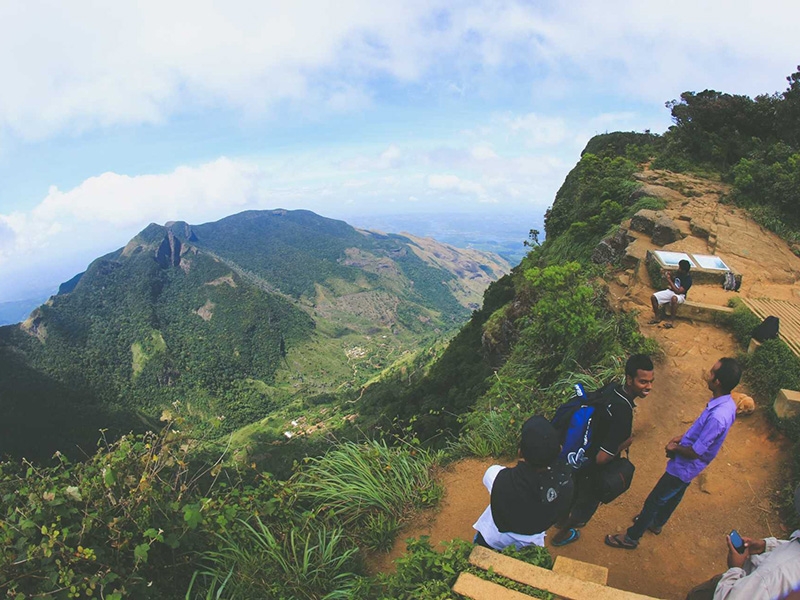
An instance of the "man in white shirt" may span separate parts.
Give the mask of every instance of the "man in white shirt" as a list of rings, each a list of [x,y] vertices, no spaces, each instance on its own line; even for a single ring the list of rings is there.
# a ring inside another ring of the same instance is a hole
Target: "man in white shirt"
[[[728,570],[691,590],[687,596],[687,600],[783,600],[800,596],[800,530],[796,530],[788,540],[777,540],[776,538],[754,539],[743,537],[745,548],[740,554],[735,548],[728,535]],[[795,491],[795,509],[800,516],[800,485]]]
[[[476,530],[475,543],[497,550],[513,544],[517,549],[529,545],[544,546],[545,531],[569,511],[573,493],[572,469],[562,460],[557,459],[560,449],[559,435],[548,420],[540,416],[533,416],[523,425],[517,465],[510,468],[494,465],[488,468],[483,478],[483,482],[490,494],[490,504],[472,527]]]

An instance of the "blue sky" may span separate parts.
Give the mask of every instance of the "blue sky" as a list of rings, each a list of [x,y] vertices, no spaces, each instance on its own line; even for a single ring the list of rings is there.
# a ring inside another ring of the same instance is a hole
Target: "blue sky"
[[[800,59],[800,42],[794,26],[800,16],[799,3],[725,1],[656,3],[627,1],[519,2],[512,1],[294,2],[54,2],[0,0],[0,297],[0,301],[14,300],[69,278],[93,258],[121,246],[148,223],[181,219],[197,224],[250,208],[307,208],[336,219],[373,214],[438,212],[511,213],[536,224],[590,136],[612,130],[664,131],[670,122],[664,103],[687,90],[713,89],[751,95],[782,90]]]

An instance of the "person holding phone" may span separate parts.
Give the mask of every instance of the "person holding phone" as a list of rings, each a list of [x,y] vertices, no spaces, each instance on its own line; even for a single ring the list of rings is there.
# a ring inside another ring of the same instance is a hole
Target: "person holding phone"
[[[689,273],[691,268],[691,263],[685,259],[679,261],[677,270],[674,276],[670,271],[662,270],[662,275],[667,281],[668,288],[654,293],[651,297],[651,303],[655,317],[648,324],[657,324],[661,322],[660,310],[663,305],[669,305],[669,319],[663,328],[672,328],[677,309],[677,305],[684,303],[689,289],[693,284],[692,277]]]
[[[773,537],[762,539],[756,539],[739,536],[735,530],[727,537],[728,555],[727,562],[729,570],[691,589],[685,600],[784,600],[800,593],[800,529],[791,535],[789,540],[779,540]],[[795,489],[794,508],[800,516],[800,485]],[[737,544],[741,549],[741,553],[737,548]]]
[[[668,460],[665,472],[647,498],[641,511],[625,534],[610,534],[605,537],[606,546],[632,550],[638,547],[640,539],[647,530],[658,535],[677,507],[692,480],[704,470],[717,455],[735,419],[737,406],[730,394],[739,382],[742,368],[734,358],[722,358],[713,365],[705,378],[712,397],[701,414],[683,435],[674,437],[665,447]]]

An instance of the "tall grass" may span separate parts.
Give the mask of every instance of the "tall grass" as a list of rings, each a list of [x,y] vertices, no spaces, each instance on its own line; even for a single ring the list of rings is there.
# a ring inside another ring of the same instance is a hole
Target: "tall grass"
[[[241,535],[220,536],[222,543],[218,551],[209,552],[203,557],[208,569],[196,575],[192,582],[193,588],[199,574],[205,581],[205,596],[192,596],[192,588],[186,595],[187,600],[200,597],[217,600],[241,598],[296,598],[302,600],[337,600],[351,598],[360,580],[353,572],[357,550],[345,537],[341,528],[321,526],[313,530],[290,529],[287,533],[275,533],[256,516],[255,526],[242,520]]]
[[[362,444],[347,442],[331,450],[322,457],[312,458],[296,476],[293,482],[300,502],[318,510],[321,514],[354,531],[368,547],[385,549],[391,543],[398,528],[415,509],[436,504],[442,496],[442,490],[432,476],[432,470],[441,456],[421,449],[389,447],[385,442],[373,441]]]

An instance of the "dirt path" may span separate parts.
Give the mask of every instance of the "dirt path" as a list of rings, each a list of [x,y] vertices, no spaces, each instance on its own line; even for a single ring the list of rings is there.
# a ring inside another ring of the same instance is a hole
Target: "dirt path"
[[[685,431],[710,398],[701,374],[720,357],[734,355],[738,350],[730,333],[710,324],[679,321],[674,330],[648,326],[650,286],[643,266],[612,283],[612,299],[621,308],[640,310],[639,320],[643,333],[659,340],[666,356],[657,366],[653,393],[637,408],[631,457],[637,468],[632,488],[609,506],[603,506],[583,530],[580,542],[550,552],[609,567],[610,586],[664,598],[683,598],[690,587],[725,569],[725,534],[734,528],[749,536],[787,535],[774,510],[776,491],[783,485],[788,469],[788,444],[773,432],[762,409],[737,420],[716,460],[688,489],[685,498],[660,536],[645,534],[637,551],[615,550],[603,545],[604,534],[624,531],[665,468],[664,445],[672,437]],[[741,212],[717,202],[723,186],[683,176],[645,172],[652,195],[662,194],[675,218],[701,220],[714,229],[714,242],[690,236],[664,249],[719,254],[744,275],[743,295],[768,296],[800,302],[800,260],[788,251],[785,244],[747,219]],[[490,499],[480,480],[486,468],[497,461],[470,459],[458,462],[441,475],[447,493],[439,508],[421,516],[401,534],[392,552],[374,563],[376,570],[391,570],[391,561],[405,550],[404,538],[429,535],[433,543],[456,538],[472,540],[472,526]],[[692,300],[724,305],[731,293],[700,285],[692,288]],[[661,185],[669,180],[674,188],[693,190],[690,198]],[[640,250],[647,250],[650,240],[637,239]]]

